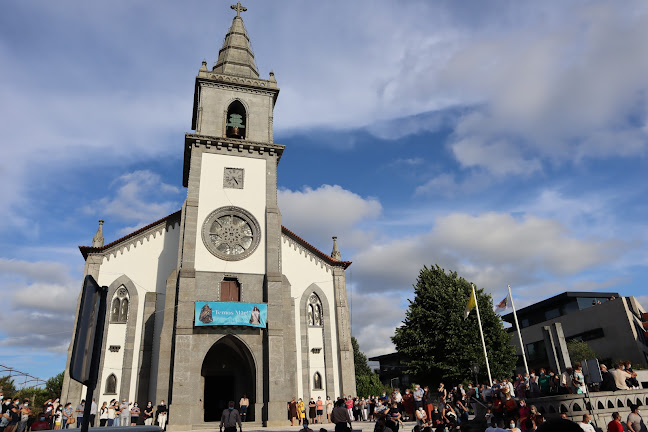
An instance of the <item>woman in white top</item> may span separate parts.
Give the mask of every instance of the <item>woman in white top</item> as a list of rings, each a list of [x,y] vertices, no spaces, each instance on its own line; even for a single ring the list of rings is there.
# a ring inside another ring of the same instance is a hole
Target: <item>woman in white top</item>
[[[113,399],[108,406],[107,415],[107,426],[113,426],[116,414],[115,416],[115,400]]]
[[[509,427],[507,429],[508,431],[517,432],[521,432],[521,430],[520,429],[516,427],[516,423],[514,419],[511,419],[509,423]]]
[[[54,430],[60,430],[62,426],[62,422],[63,416],[62,408],[59,403],[59,405],[54,412]]]
[[[102,427],[106,426],[108,418],[108,409],[107,402],[104,401],[99,413],[100,415],[99,420],[100,418],[100,427]]]

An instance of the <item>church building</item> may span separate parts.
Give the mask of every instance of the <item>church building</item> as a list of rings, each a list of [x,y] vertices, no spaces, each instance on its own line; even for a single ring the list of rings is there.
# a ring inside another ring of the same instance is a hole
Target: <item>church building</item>
[[[85,273],[109,288],[101,362],[95,399],[99,406],[105,401],[125,399],[145,407],[148,400],[156,405],[163,399],[169,407],[169,430],[189,430],[219,419],[225,404],[246,394],[249,399],[248,421],[270,425],[288,425],[287,404],[293,397],[312,398],[355,394],[356,388],[345,271],[351,262],[343,261],[334,236],[331,255],[322,252],[281,224],[281,214],[277,201],[277,168],[285,147],[273,140],[273,110],[280,91],[273,72],[266,80],[260,77],[240,13],[246,10],[240,3],[231,7],[237,12],[211,71],[204,60],[196,76],[191,133],[185,134],[183,182],[188,194],[180,210],[115,241],[104,245],[102,220],[91,245],[79,247],[85,261]],[[84,386],[70,379],[66,370],[62,399],[76,404],[86,396]]]

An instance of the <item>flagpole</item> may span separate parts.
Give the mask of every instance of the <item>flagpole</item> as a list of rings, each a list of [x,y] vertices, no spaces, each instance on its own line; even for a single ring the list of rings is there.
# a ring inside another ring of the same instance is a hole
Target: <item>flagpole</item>
[[[480,333],[483,348],[488,375],[490,386],[494,385],[493,384],[486,347],[481,322],[478,304],[474,284],[471,284],[472,288],[472,295],[474,296],[476,312],[477,316]]]
[[[513,300],[510,285],[508,285],[509,298],[510,298],[513,311],[514,320],[516,325],[522,354],[525,370],[527,374],[529,374],[529,370],[528,366],[524,347],[521,335],[521,332]]]

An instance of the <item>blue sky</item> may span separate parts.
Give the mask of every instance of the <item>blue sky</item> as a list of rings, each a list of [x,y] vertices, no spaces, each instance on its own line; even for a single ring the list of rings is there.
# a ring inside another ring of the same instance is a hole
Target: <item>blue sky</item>
[[[643,2],[612,3],[593,1],[555,2],[371,1],[353,2],[249,1],[243,15],[262,78],[274,71],[281,90],[275,112],[275,141],[287,146],[279,167],[280,203],[284,225],[328,253],[332,235],[337,235],[344,258],[354,261],[348,274],[354,333],[364,351],[372,356],[391,351],[389,337],[402,318],[420,267],[435,264],[457,271],[501,300],[509,283],[519,307],[567,290],[613,291],[636,296],[648,307],[645,285],[648,268],[646,215],[648,127],[648,6]],[[84,263],[77,246],[90,244],[100,217],[106,220],[104,236],[108,242],[179,209],[186,193],[181,184],[184,133],[190,131],[194,79],[203,58],[212,66],[233,16],[229,1],[70,2],[7,1],[0,3],[0,293],[0,363],[46,378],[63,370]]]

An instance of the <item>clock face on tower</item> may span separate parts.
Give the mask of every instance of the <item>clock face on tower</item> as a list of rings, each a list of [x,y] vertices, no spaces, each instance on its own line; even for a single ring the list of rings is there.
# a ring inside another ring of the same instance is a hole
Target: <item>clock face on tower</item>
[[[244,174],[244,170],[240,168],[225,168],[224,171],[223,187],[228,188],[243,189]]]
[[[258,223],[252,214],[241,208],[232,206],[215,209],[204,221],[202,229],[202,235],[203,241],[208,250],[215,256],[221,259],[231,261],[240,260],[245,258],[252,254],[259,244],[260,238],[260,229]]]

